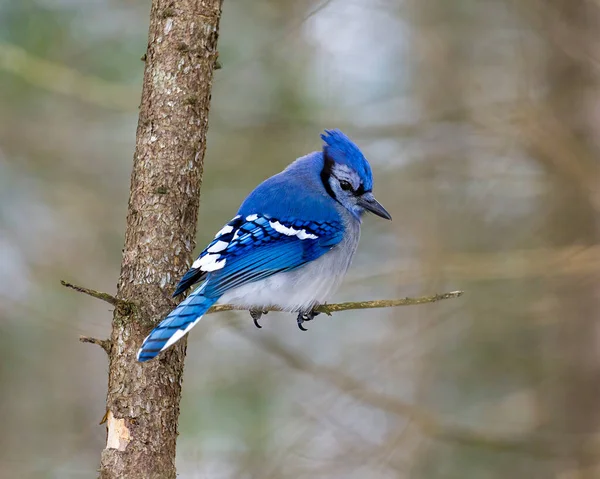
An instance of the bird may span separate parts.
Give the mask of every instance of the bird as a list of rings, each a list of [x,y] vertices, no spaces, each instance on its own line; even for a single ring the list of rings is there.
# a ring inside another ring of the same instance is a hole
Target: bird
[[[215,303],[230,304],[249,311],[255,325],[260,329],[259,318],[270,309],[296,313],[297,327],[306,332],[304,323],[313,319],[319,313],[314,309],[325,302],[337,290],[351,263],[359,242],[363,213],[370,212],[389,221],[393,218],[374,196],[372,171],[369,163],[357,145],[339,129],[331,129],[321,134],[323,149],[297,159],[281,172],[267,179],[254,189],[242,203],[236,215],[222,227],[180,280],[173,294],[176,298],[198,282],[202,283],[153,329],[143,342],[137,354],[139,363],[150,360],[185,336]]]

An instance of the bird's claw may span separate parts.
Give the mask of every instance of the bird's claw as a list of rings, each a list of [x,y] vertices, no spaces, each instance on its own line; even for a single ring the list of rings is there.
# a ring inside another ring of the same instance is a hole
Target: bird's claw
[[[299,329],[303,331],[307,331],[307,330],[303,325],[304,322],[307,322],[313,320],[316,316],[320,314],[320,312],[317,312],[313,310],[314,311],[304,312],[300,312],[297,317],[297,324]]]
[[[260,329],[263,327],[258,322],[264,313],[265,316],[268,312],[269,311],[254,310],[250,310],[250,314],[256,327]]]

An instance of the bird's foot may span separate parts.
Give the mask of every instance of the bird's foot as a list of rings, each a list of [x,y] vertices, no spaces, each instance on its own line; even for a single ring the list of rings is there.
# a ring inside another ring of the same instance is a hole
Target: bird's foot
[[[268,311],[256,310],[250,310],[250,314],[256,327],[260,329],[262,328],[258,321],[262,317],[263,313],[264,315],[268,314]]]
[[[306,322],[313,320],[316,316],[320,314],[321,313],[313,310],[312,311],[304,312],[300,312],[297,317],[297,324],[299,329],[303,331],[307,331],[307,329],[303,327],[303,323]]]

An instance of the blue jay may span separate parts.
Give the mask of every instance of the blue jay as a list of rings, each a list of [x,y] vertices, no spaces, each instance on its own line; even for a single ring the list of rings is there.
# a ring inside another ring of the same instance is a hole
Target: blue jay
[[[373,183],[370,165],[358,147],[340,130],[325,130],[321,137],[325,143],[322,150],[297,159],[282,172],[266,180],[250,193],[235,216],[221,229],[179,282],[173,296],[178,296],[200,280],[204,282],[175,308],[144,340],[137,357],[140,362],[149,360],[178,341],[194,327],[215,302],[232,304],[249,310],[256,326],[260,328],[258,321],[266,309],[273,308],[297,313],[297,326],[304,331],[303,322],[312,320],[318,313],[313,310],[325,302],[340,284],[350,264],[359,242],[361,218],[366,210],[391,221],[391,216],[372,194]]]

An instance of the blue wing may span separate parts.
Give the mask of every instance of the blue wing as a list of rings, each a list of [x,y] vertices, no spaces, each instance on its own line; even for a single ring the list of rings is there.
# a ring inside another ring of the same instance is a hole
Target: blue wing
[[[230,221],[217,235],[214,240],[201,254],[180,282],[176,290],[176,294],[181,293],[195,282],[207,278],[203,294],[209,297],[218,297],[228,290],[247,283],[263,279],[277,273],[296,269],[328,252],[342,240],[344,232],[343,224],[338,221],[309,221],[290,218],[276,218],[266,215],[259,216],[255,214],[243,218],[239,216]]]
[[[204,257],[214,251],[229,245],[238,229],[244,222],[243,218],[239,215],[237,215],[225,225],[215,236],[213,240],[202,252],[194,263],[195,265]],[[196,283],[205,279],[208,272],[200,268],[191,267],[179,282],[173,295],[175,297],[181,294]]]

